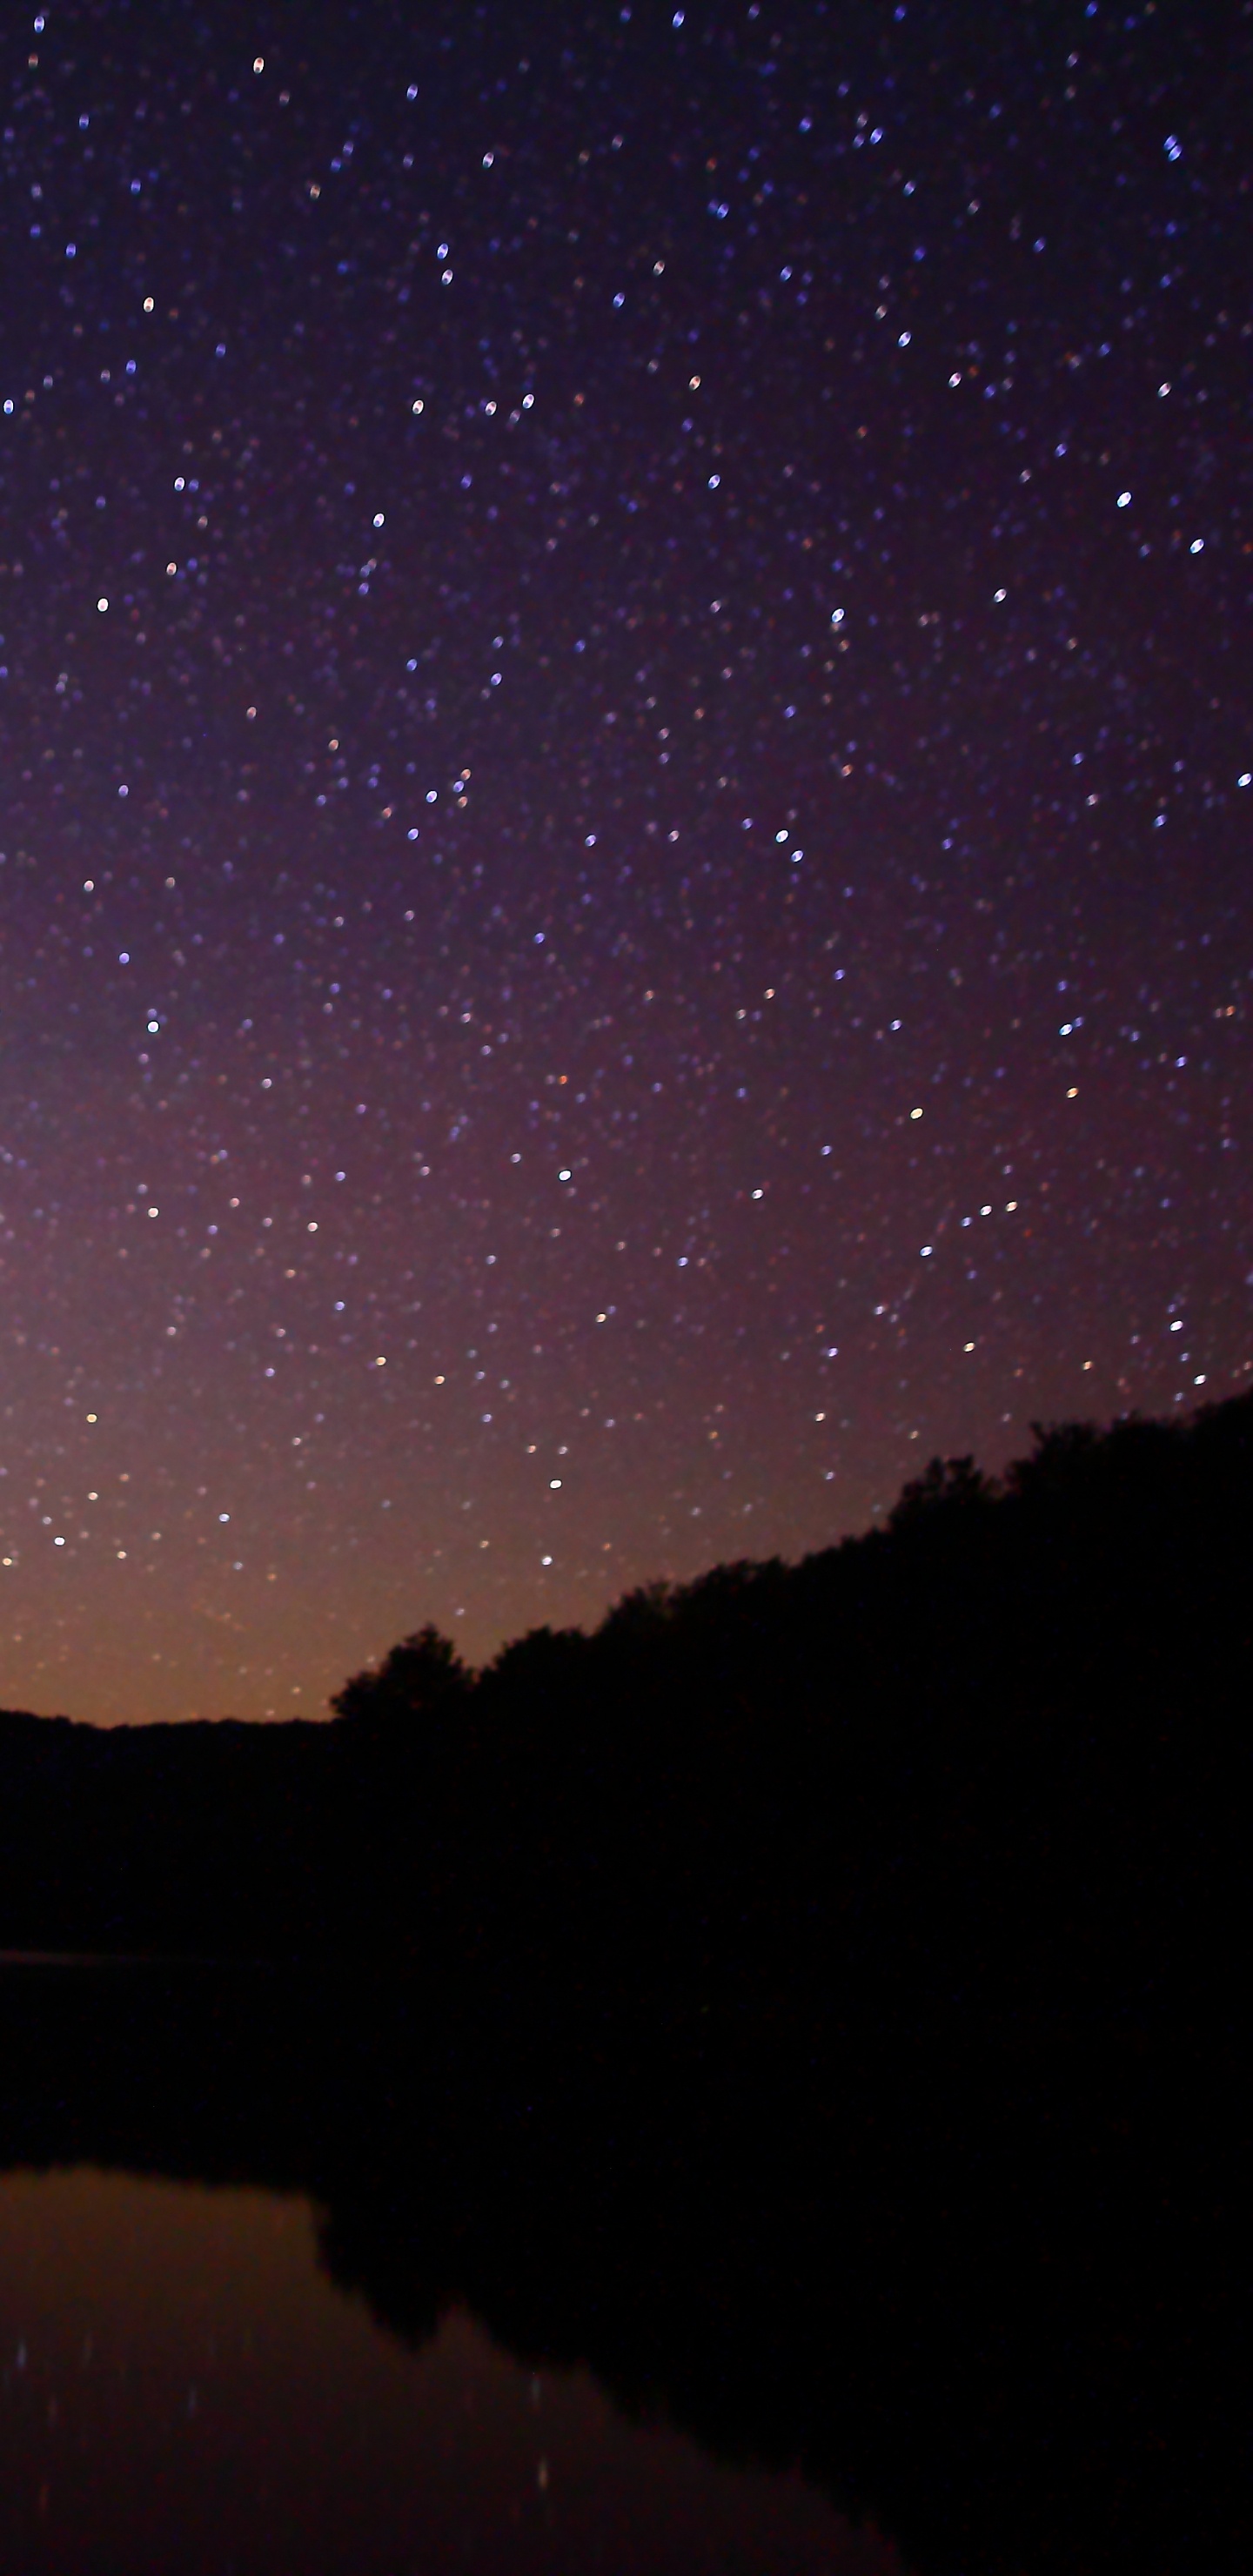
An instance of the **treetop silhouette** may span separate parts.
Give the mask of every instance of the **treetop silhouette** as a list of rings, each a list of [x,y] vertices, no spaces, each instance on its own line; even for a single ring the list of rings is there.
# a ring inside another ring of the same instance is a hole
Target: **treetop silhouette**
[[[448,1639],[430,1622],[392,1648],[378,1670],[366,1669],[349,1678],[330,1701],[338,1723],[381,1737],[411,1736],[425,1724],[448,1719],[469,1691],[471,1676]]]

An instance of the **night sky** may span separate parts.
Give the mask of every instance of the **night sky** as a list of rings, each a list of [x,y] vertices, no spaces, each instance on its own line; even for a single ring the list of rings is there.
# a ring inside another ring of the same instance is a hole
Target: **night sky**
[[[0,368],[0,1702],[93,1718],[316,1713],[345,1674],[431,1618],[476,1662],[534,1623],[592,1623],[627,1586],[741,1556],[797,1555],[872,1524],[935,1450],[998,1464],[1030,1447],[1032,1421],[1190,1408],[1253,1379],[1248,1033],[1253,969],[1248,75],[1249,6],[825,6],[289,8],[88,0],[4,15]]]

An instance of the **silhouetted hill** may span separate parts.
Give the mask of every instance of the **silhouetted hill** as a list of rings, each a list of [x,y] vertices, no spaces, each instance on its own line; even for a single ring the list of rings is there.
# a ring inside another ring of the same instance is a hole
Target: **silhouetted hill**
[[[886,1527],[800,1562],[724,1565],[685,1587],[654,1586],[625,1597],[593,1633],[532,1631],[475,1677],[430,1628],[344,1687],[335,1724],[152,1726],[106,1729],[0,1715],[0,1946],[289,1956],[364,1951],[381,1944],[438,1973],[496,1972],[649,1988],[786,1990],[855,2016],[872,2004],[915,2016],[966,2008],[1027,2015],[1128,2010],[1183,1975],[1198,1942],[1230,1940],[1253,1627],[1253,1395],[1175,1423],[1050,1430],[996,1488],[964,1460],[934,1463],[903,1495]]]

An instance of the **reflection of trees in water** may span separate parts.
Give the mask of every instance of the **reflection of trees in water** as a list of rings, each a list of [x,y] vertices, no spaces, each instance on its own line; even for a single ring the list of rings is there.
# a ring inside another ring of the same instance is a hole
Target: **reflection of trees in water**
[[[1065,2059],[1010,2075],[981,2059],[889,2069],[791,2060],[776,2038],[727,2033],[692,2080],[692,2031],[641,2069],[635,2119],[593,2090],[574,2113],[567,2088],[487,2136],[459,2139],[460,2181],[450,2202],[423,2178],[399,2189],[384,2177],[332,2204],[322,2245],[333,2278],[362,2292],[391,2329],[418,2339],[454,2301],[464,2302],[508,2350],[534,2364],[588,2364],[628,2416],[677,2423],[726,2461],[800,2467],[847,2513],[872,2513],[919,2569],[1176,2569],[1204,2527],[1221,2565],[1234,2525],[1236,2426],[1226,2356],[1225,2234],[1209,2215],[1168,2212],[1161,2183],[1200,2184],[1177,2131],[1148,2159],[1129,2149],[1121,2082]]]
[[[416,2352],[434,2338],[445,2318],[459,2305],[454,2277],[434,2265],[435,2247],[428,2249],[429,2268],[421,2262],[401,2211],[347,2198],[319,2210],[317,2225],[317,2255],[328,2277],[343,2293],[364,2298],[378,2323]]]
[[[465,2307],[509,2353],[533,2366],[586,2363],[628,2415],[670,2422],[728,2461],[800,2467],[847,2512],[870,2511],[924,2576],[968,2569],[1178,2571],[1200,2533],[1215,2567],[1229,2567],[1233,2396],[1225,2374],[1223,2281],[1230,2250],[1213,2207],[1223,2180],[1163,2069],[1144,2076],[1153,2148],[1128,2143],[1126,2070],[1096,2064],[1066,2036],[1024,2057],[983,2045],[940,2056],[838,2047],[811,2024],[676,2012],[668,2029],[516,1994],[505,2007],[465,1993],[437,2010],[409,1990],[309,1987],[290,1977],[0,1978],[4,2163],[82,2161],[305,2190],[318,2206],[321,2256],[330,2277],[413,2347],[426,2343],[450,2308]]]

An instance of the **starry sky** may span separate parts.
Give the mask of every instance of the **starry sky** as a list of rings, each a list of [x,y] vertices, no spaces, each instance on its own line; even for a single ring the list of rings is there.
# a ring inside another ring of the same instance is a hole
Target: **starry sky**
[[[0,42],[0,1702],[96,1719],[317,1713],[345,1674],[429,1617],[475,1662],[537,1622],[591,1624],[627,1586],[741,1556],[797,1555],[872,1524],[933,1452],[1021,1455],[1034,1421],[1191,1407],[1253,1377],[1248,1038],[1253,973],[1249,229],[1250,7],[834,5],[288,7],[80,0],[6,15]]]

